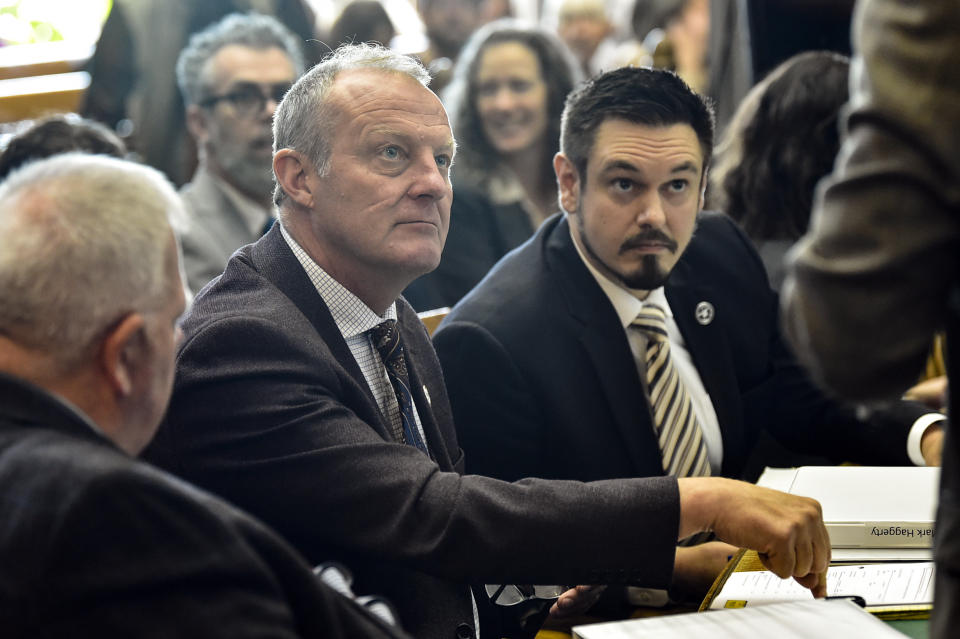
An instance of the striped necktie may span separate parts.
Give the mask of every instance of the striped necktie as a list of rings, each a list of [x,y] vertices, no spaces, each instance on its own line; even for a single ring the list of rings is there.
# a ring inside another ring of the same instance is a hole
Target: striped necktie
[[[379,353],[387,371],[400,411],[399,425],[391,420],[394,440],[412,445],[427,453],[427,448],[421,437],[415,418],[403,345],[396,320],[388,319],[370,330],[374,346]]]
[[[662,458],[662,464],[666,475],[678,477],[710,476],[711,469],[701,428],[688,393],[671,358],[664,310],[655,304],[646,304],[631,325],[644,333],[647,339],[647,346],[645,355],[646,375],[652,412]]]

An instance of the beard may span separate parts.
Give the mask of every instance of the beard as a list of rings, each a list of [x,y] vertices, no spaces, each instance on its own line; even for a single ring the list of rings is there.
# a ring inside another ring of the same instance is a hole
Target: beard
[[[630,289],[649,291],[659,288],[665,284],[671,273],[660,264],[657,255],[644,255],[638,267],[626,273],[619,272],[604,262],[593,248],[586,232],[582,210],[582,206],[578,206],[576,217],[580,239],[586,252],[607,276]],[[678,249],[677,242],[658,229],[649,228],[627,238],[620,246],[618,253],[622,254],[639,246],[653,242],[665,245],[672,253],[676,253]]]
[[[274,178],[272,168],[272,158],[269,154],[262,157],[240,148],[234,144],[227,144],[222,148],[212,150],[216,158],[217,163],[234,187],[257,200],[270,197],[274,188]]]

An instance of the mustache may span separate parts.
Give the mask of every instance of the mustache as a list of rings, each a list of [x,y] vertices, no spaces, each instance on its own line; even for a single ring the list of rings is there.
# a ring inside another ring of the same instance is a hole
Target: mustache
[[[678,243],[663,232],[657,229],[650,229],[639,233],[626,239],[621,245],[619,252],[621,254],[633,249],[640,248],[652,243],[661,244],[667,247],[671,252],[675,253],[678,248]]]

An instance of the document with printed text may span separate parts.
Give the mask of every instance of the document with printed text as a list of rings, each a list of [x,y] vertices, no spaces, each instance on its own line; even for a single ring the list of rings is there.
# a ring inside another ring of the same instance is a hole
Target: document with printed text
[[[879,564],[831,566],[828,570],[827,579],[828,596],[861,596],[868,607],[881,607],[929,604],[933,603],[934,564],[930,562],[909,563],[898,562]],[[810,591],[796,583],[793,579],[781,579],[770,571],[733,572],[711,605],[710,609],[739,608],[788,601],[807,600],[811,598]]]

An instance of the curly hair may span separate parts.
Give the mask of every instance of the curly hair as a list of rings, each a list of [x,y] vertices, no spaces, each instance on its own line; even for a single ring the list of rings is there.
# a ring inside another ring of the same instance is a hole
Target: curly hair
[[[511,18],[506,18],[492,22],[477,30],[466,43],[454,69],[452,81],[443,96],[458,143],[458,155],[453,171],[457,181],[476,187],[480,186],[499,164],[498,153],[487,139],[482,127],[476,104],[477,85],[476,78],[483,52],[490,46],[507,42],[516,42],[525,46],[535,54],[539,62],[541,74],[547,86],[547,136],[549,155],[544,161],[548,163],[559,149],[561,117],[566,96],[582,80],[582,74],[574,56],[557,36],[545,30]]]
[[[736,112],[717,150],[710,182],[709,207],[724,211],[740,223],[749,236],[755,240],[796,240],[804,234],[808,225],[814,192],[818,181],[830,172],[839,148],[838,116],[849,95],[848,84],[849,59],[833,52],[815,51],[796,55],[779,66],[750,91]]]

